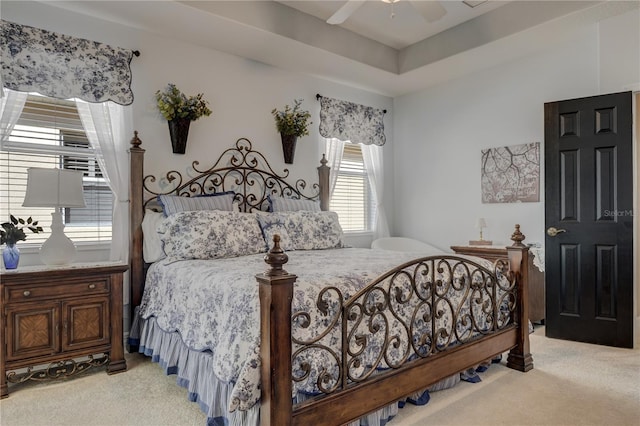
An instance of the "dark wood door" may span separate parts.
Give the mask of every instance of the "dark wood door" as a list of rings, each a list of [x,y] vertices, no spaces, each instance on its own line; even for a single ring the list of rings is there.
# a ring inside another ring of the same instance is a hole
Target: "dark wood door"
[[[626,92],[614,94],[555,102],[545,104],[545,133],[546,261],[546,333],[549,337],[622,347],[633,347],[633,246],[632,93]]]

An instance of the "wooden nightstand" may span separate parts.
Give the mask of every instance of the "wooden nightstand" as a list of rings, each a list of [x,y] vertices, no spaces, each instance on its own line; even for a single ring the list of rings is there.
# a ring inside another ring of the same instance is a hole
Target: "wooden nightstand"
[[[8,382],[17,383],[29,380],[43,380],[71,376],[94,366],[107,365],[107,373],[112,374],[126,370],[123,343],[123,273],[129,268],[124,264],[103,263],[99,264],[74,264],[63,267],[27,267],[9,271],[3,270],[0,276],[0,343],[0,398],[8,397]],[[42,369],[35,371],[37,366],[46,366]],[[96,354],[105,355],[95,359]]]
[[[529,316],[531,321],[544,323],[545,313],[545,283],[544,272],[541,272],[533,263],[533,255],[529,254],[528,274],[529,280]],[[451,248],[456,254],[470,255],[484,258],[493,262],[499,259],[507,260],[507,252],[506,247],[500,246],[451,246]]]

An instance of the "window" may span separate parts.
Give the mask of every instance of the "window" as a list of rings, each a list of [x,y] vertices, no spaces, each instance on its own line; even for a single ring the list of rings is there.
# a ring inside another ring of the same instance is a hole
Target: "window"
[[[65,234],[75,242],[111,241],[113,195],[104,178],[96,160],[95,154],[86,136],[74,101],[59,100],[36,95],[29,95],[22,113],[8,140],[2,147],[0,154],[0,220],[7,221],[10,214],[24,219],[31,216],[43,226],[45,233],[33,234],[27,231],[27,243],[40,243],[49,238],[52,208],[26,208],[22,206],[26,190],[27,168],[31,167],[60,168],[84,171],[83,185],[86,208],[67,208],[62,212],[65,225]]]
[[[345,232],[372,232],[375,221],[375,208],[374,195],[371,190],[363,159],[361,146],[357,144],[345,143],[343,154],[334,191],[330,203],[330,209],[338,214],[341,226]]]

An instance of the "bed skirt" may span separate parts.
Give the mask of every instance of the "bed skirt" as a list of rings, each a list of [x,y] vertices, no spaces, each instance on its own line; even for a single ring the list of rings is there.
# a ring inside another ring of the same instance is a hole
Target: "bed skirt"
[[[189,401],[198,403],[201,409],[207,416],[207,426],[259,426],[259,403],[245,411],[229,412],[228,408],[234,384],[221,381],[213,373],[211,352],[207,351],[197,351],[186,346],[178,332],[168,332],[161,329],[154,316],[145,320],[140,317],[136,308],[129,340],[130,346],[138,346],[138,352],[150,357],[153,362],[157,362],[167,375],[173,374],[177,375],[177,384],[187,389]],[[407,398],[408,403],[423,405],[429,401],[429,392],[445,389],[455,386],[460,380],[479,381],[473,368],[465,372],[448,377],[425,390]],[[349,424],[349,426],[382,426],[396,416],[400,407],[404,406],[405,401],[399,401]],[[293,403],[303,402],[304,396],[297,400]]]

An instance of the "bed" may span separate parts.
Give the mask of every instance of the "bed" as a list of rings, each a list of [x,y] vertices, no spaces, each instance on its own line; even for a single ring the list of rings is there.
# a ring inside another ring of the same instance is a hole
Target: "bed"
[[[161,177],[169,189],[158,190],[159,178],[143,175],[144,150],[136,132],[131,142],[131,214],[130,280],[133,323],[130,336],[131,348],[149,355],[169,373],[178,374],[178,383],[188,389],[190,399],[199,403],[209,424],[266,425],[294,425],[384,424],[396,414],[399,402],[422,394],[507,351],[507,366],[524,373],[533,367],[528,334],[527,273],[528,251],[518,224],[512,236],[513,245],[508,248],[509,261],[488,262],[477,258],[430,252],[398,252],[344,247],[336,215],[327,211],[329,169],[324,158],[318,168],[319,183],[309,186],[304,180],[289,180],[288,170],[278,175],[248,139],[241,138],[205,170],[194,160],[189,178],[174,170]],[[143,222],[160,195],[168,215],[161,226],[166,255],[149,266],[143,255]],[[192,211],[189,203],[199,203],[232,199],[229,211],[212,210]],[[312,203],[314,208],[279,212],[285,206]],[[188,205],[172,213],[172,200]],[[279,204],[274,213],[261,213]],[[233,239],[226,234],[233,228]]]

